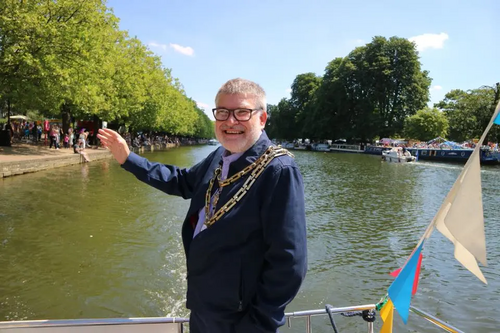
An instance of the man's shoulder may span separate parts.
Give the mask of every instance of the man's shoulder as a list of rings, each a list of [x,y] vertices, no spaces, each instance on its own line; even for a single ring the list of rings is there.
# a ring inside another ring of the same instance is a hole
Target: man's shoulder
[[[286,152],[286,154],[281,155],[274,158],[272,162],[269,165],[269,170],[273,173],[275,174],[283,171],[287,169],[290,169],[296,172],[300,173],[299,167],[298,166],[293,155],[288,150],[281,148],[283,152]]]

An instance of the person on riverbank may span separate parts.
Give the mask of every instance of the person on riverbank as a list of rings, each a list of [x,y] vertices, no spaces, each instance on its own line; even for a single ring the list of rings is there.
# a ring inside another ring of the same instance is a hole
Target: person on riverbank
[[[49,149],[51,149],[53,145],[55,149],[58,150],[59,150],[59,144],[60,140],[59,131],[59,127],[56,125],[52,125],[50,132],[50,144]]]
[[[79,147],[81,150],[85,150],[86,146],[86,137],[87,137],[85,133],[85,129],[81,129],[78,138],[78,143]]]
[[[227,82],[221,87],[215,98],[216,106],[214,110],[216,136],[221,146],[196,165],[188,169],[152,162],[130,151],[124,139],[117,133],[108,129],[100,129],[98,136],[122,167],[140,180],[166,193],[192,200],[182,227],[182,235],[187,264],[187,307],[191,310],[190,329],[191,333],[274,332],[285,323],[284,311],[286,306],[294,299],[306,275],[307,267],[306,227],[303,183],[302,176],[292,157],[286,150],[272,145],[264,130],[267,118],[265,93],[259,85],[247,80],[235,79]]]

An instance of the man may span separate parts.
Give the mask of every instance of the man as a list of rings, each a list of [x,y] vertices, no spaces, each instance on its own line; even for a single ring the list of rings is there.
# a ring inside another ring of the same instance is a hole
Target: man
[[[258,84],[242,79],[234,79],[225,83],[216,95],[214,112],[216,137],[222,145],[201,162],[189,169],[181,169],[175,166],[153,163],[129,151],[124,139],[117,133],[107,129],[99,130],[99,137],[123,168],[131,172],[140,180],[164,192],[192,200],[182,228],[182,234],[187,264],[187,307],[191,310],[189,330],[193,333],[221,333],[274,332],[285,323],[284,310],[296,295],[306,274],[307,266],[306,231],[303,182],[301,174],[293,159],[286,150],[272,145],[264,130],[267,118],[265,92]]]

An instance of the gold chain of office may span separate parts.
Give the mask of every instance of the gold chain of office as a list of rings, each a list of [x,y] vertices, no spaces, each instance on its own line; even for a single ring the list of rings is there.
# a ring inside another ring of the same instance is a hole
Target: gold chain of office
[[[223,181],[220,180],[222,170],[220,165],[214,172],[214,176],[210,181],[206,194],[205,203],[205,220],[204,224],[208,227],[210,227],[226,213],[234,207],[245,195],[270,162],[276,157],[284,155],[288,155],[293,158],[295,156],[287,150],[278,146],[270,146],[256,161],[231,177]],[[233,183],[250,172],[251,170],[252,172],[243,185],[233,197],[212,216],[210,218],[210,205],[212,188],[216,179],[217,179],[220,188],[214,196],[213,207],[216,207],[222,188]]]

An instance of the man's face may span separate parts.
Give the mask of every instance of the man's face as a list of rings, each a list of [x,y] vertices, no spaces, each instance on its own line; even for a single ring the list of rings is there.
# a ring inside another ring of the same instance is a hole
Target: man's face
[[[250,148],[259,138],[265,125],[267,118],[267,113],[262,111],[252,111],[251,118],[247,121],[239,121],[234,117],[234,113],[230,112],[228,119],[223,121],[215,120],[215,133],[218,140],[222,145],[226,149],[232,153],[239,153],[244,152]],[[236,94],[234,95],[220,95],[216,107],[232,110],[237,109],[255,109],[256,107],[253,97],[245,97],[245,95]]]

